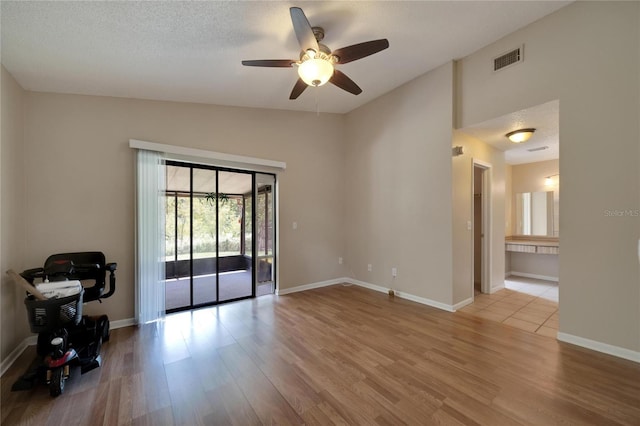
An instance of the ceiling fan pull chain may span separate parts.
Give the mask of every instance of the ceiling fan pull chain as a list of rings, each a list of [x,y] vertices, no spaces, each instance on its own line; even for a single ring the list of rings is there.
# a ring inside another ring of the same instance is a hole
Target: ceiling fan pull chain
[[[318,95],[318,90],[319,86],[315,86],[316,89],[314,90],[315,94],[316,111],[318,118],[320,114],[319,108]]]

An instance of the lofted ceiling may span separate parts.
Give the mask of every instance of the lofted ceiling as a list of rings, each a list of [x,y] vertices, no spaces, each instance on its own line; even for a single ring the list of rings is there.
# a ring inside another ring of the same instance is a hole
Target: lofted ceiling
[[[568,1],[468,1],[383,2],[339,1],[305,2],[263,1],[254,2],[232,1],[179,2],[175,1],[62,2],[1,1],[2,63],[24,89],[36,91],[82,94],[292,110],[343,113],[350,111],[434,68],[454,59],[458,59],[566,5]],[[243,67],[240,61],[248,59],[299,59],[299,48],[288,11],[291,6],[302,7],[312,25],[325,28],[323,43],[334,49],[374,39],[387,38],[390,44],[388,49],[374,55],[339,67],[364,90],[356,97],[331,85],[306,90],[295,102],[287,99],[297,78],[296,69]]]

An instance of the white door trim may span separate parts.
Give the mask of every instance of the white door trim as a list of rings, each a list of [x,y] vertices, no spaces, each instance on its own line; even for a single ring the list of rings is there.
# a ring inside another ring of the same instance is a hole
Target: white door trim
[[[491,257],[492,253],[492,230],[491,226],[492,220],[492,190],[491,186],[492,180],[492,164],[473,158],[472,163],[471,195],[472,219],[474,216],[474,172],[476,167],[483,169],[482,178],[482,233],[484,237],[482,240],[481,259],[481,275],[482,279],[481,288],[482,293],[491,294],[492,284],[491,280],[492,274],[492,261]],[[473,236],[471,242],[472,263],[471,268],[473,272],[474,252]],[[474,275],[472,272],[471,277],[471,282],[472,296],[474,293]]]

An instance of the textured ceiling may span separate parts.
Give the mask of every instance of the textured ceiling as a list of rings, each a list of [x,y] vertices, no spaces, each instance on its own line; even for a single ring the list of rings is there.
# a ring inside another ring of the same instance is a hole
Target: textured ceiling
[[[171,2],[59,2],[1,1],[2,63],[26,90],[99,95],[305,111],[347,112],[450,60],[460,58],[568,4],[564,2],[521,1],[421,2],[271,2]],[[296,69],[242,67],[241,59],[298,59],[299,47],[293,32],[289,11],[290,6],[302,6],[312,26],[323,26],[326,34],[323,42],[333,49],[373,39],[388,38],[391,48],[372,56],[338,67],[363,88],[363,94],[355,96],[330,85],[308,90],[294,102],[287,98],[297,78]]]

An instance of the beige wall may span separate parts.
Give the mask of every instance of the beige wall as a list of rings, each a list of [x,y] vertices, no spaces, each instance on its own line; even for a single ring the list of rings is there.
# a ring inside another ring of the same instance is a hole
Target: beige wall
[[[558,281],[559,275],[559,255],[555,254],[538,254],[514,252],[506,252],[506,260],[508,257],[508,263],[509,269],[506,269],[506,273],[515,275],[526,276],[553,281]]]
[[[604,214],[608,210],[634,210],[640,207],[639,168],[638,157],[640,130],[636,124],[640,115],[640,35],[640,2],[576,2],[541,20],[500,40],[463,59],[458,70],[458,124],[463,127],[556,99],[560,102],[560,172],[562,179],[562,210],[560,220],[562,254],[560,260],[560,332],[570,335],[636,351],[640,350],[640,269],[638,265],[638,239],[640,235],[640,221],[634,216],[611,217]],[[494,56],[521,44],[525,45],[525,59],[523,63],[496,73],[492,73],[491,62]]]
[[[512,174],[512,189],[513,193],[536,192],[554,190],[559,192],[559,185],[556,185],[558,176],[553,177],[554,185],[550,187],[545,184],[545,177],[559,173],[559,160],[555,160],[543,161],[539,162],[515,165],[511,166]]]
[[[516,165],[512,166],[512,193],[510,199],[512,204],[509,209],[512,214],[510,220],[514,225],[514,233],[516,228],[516,217],[515,194],[527,192],[544,192],[553,191],[554,210],[553,225],[553,232],[554,236],[559,236],[559,225],[560,191],[559,176],[552,177],[553,185],[547,186],[545,183],[545,177],[559,174],[559,159],[546,161]]]
[[[0,154],[1,164],[0,183],[1,187],[0,212],[0,334],[0,359],[4,360],[29,334],[26,312],[23,303],[24,294],[8,277],[4,272],[10,268],[19,271],[24,270],[24,247],[25,225],[24,219],[25,207],[24,180],[26,163],[23,148],[24,126],[24,91],[2,66],[1,73],[1,141]]]
[[[452,302],[451,285],[451,161],[453,65],[449,63],[420,77],[348,114],[346,124],[346,235],[347,253],[346,260],[353,278],[448,305]],[[392,280],[391,267],[398,267],[397,279]],[[374,270],[367,272],[367,264],[372,264]]]
[[[513,209],[513,204],[514,196],[513,198],[512,178],[513,166],[506,164],[505,167],[505,237],[513,236],[515,228],[515,223],[513,219],[515,213]],[[507,261],[504,263],[508,263]]]
[[[472,249],[473,241],[472,231],[467,229],[467,221],[473,221],[472,197],[473,161],[478,160],[491,166],[490,173],[492,183],[490,193],[483,187],[483,193],[485,197],[491,196],[491,227],[490,238],[490,250],[491,256],[490,269],[490,291],[496,291],[504,286],[505,254],[504,250],[505,226],[505,179],[506,167],[504,157],[504,153],[467,134],[456,130],[453,134],[453,146],[462,146],[464,151],[463,155],[452,158],[453,176],[453,204],[452,209],[453,225],[453,244],[452,248],[453,258],[453,296],[454,304],[461,303],[473,297],[473,253]]]
[[[344,163],[344,117],[339,115],[289,112],[89,96],[28,93],[26,103],[25,157],[29,159],[25,172],[27,205],[24,265],[39,266],[48,255],[56,252],[94,250],[104,251],[108,261],[118,261],[117,293],[102,304],[87,305],[90,310],[107,312],[112,320],[132,318],[134,314],[134,171],[135,152],[127,146],[130,138],[201,149],[285,161],[288,168],[279,175],[280,224],[280,289],[344,276],[346,272],[338,264],[338,257],[344,255]],[[298,222],[298,230],[291,229],[293,221]]]

